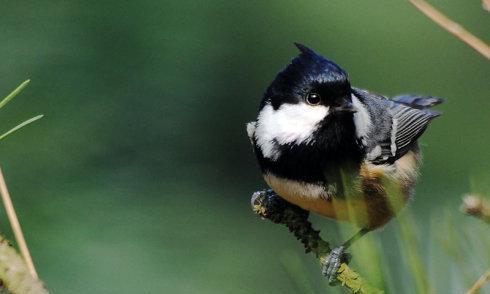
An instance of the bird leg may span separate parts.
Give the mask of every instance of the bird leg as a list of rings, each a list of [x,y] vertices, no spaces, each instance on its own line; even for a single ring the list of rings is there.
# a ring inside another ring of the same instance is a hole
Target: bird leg
[[[328,259],[322,268],[322,274],[327,277],[330,284],[334,284],[338,281],[336,277],[341,264],[344,263],[348,264],[351,258],[350,254],[345,252],[352,244],[366,234],[370,230],[366,228],[363,228],[340,246],[333,248],[330,254]]]

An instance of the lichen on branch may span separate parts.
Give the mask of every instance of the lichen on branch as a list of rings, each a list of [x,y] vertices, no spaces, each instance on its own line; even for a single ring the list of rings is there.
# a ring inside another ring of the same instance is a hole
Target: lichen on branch
[[[6,288],[8,293],[19,294],[47,294],[48,292],[41,281],[32,276],[24,260],[2,235],[0,235],[0,280],[2,284],[2,288]]]

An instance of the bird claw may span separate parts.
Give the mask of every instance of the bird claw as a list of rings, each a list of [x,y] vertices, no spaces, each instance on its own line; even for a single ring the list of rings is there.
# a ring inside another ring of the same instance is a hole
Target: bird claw
[[[338,282],[336,278],[337,277],[339,268],[342,263],[348,263],[350,260],[350,254],[346,253],[344,246],[340,246],[335,248],[331,251],[330,255],[327,261],[322,268],[322,273],[328,280],[330,285],[334,285]]]

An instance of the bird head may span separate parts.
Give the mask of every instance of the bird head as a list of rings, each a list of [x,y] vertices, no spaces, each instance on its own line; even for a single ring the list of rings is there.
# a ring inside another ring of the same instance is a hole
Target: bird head
[[[351,88],[348,75],[340,66],[320,55],[311,49],[301,44],[295,43],[296,47],[300,50],[300,54],[295,58],[291,62],[285,69],[279,72],[268,88],[265,94],[262,102],[262,106],[271,105],[275,110],[286,104],[305,104],[311,106],[315,106],[328,108],[331,113],[338,111],[353,111],[351,104]]]
[[[258,145],[262,147],[266,157],[274,157],[274,153],[267,150],[277,150],[267,146],[272,146],[292,144],[308,144],[315,141],[314,133],[334,121],[350,117],[356,111],[352,104],[350,83],[348,75],[341,67],[303,45],[295,44],[300,51],[298,56],[294,58],[288,66],[278,74],[267,89],[262,101],[257,122],[257,128],[255,134]]]

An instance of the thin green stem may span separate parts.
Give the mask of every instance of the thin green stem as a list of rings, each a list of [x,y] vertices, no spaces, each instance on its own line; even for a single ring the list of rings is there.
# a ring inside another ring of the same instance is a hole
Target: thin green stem
[[[24,127],[42,118],[44,116],[42,115],[38,115],[36,116],[31,118],[19,124],[13,128],[1,135],[0,136],[0,140],[4,139],[7,136]]]
[[[1,101],[0,102],[0,109],[3,107],[10,101],[26,87],[30,82],[30,80],[28,79],[22,83],[14,90]]]

